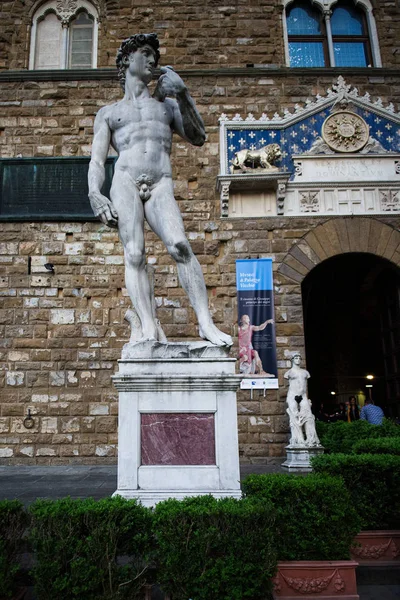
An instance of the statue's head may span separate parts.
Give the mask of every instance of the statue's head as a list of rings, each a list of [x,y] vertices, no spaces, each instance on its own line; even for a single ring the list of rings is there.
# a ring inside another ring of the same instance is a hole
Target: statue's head
[[[242,315],[239,321],[239,325],[241,326],[246,324],[247,325],[251,324],[250,323],[250,319],[249,315],[245,314],[243,315]]]
[[[298,352],[294,352],[291,357],[292,364],[298,365],[301,363],[302,357],[301,359],[301,354]]]
[[[148,46],[153,50],[155,59],[154,67],[156,67],[160,58],[158,34],[152,33],[149,34],[135,34],[124,40],[118,50],[116,58],[116,63],[118,70],[118,75],[121,86],[125,91],[126,70],[129,65],[129,58],[131,54],[135,52],[140,48]]]

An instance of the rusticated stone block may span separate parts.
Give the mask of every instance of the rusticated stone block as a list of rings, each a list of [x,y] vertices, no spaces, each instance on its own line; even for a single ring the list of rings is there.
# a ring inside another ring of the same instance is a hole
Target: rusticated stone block
[[[117,431],[117,418],[115,417],[97,417],[96,420],[96,432],[99,433],[113,433]]]

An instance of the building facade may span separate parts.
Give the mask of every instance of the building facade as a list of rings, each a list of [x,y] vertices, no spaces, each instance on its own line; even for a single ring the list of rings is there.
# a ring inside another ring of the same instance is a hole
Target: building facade
[[[314,405],[328,404],[327,412],[334,411],[334,401],[371,394],[388,416],[399,417],[400,161],[400,4],[396,1],[288,1],[237,0],[229,5],[213,1],[168,0],[155,5],[137,0],[50,0],[1,2],[0,37],[0,334],[0,461],[4,464],[115,463],[117,438],[117,393],[110,380],[130,331],[124,316],[130,304],[124,285],[123,249],[116,233],[92,217],[87,197],[86,177],[95,115],[100,108],[123,97],[113,62],[121,40],[134,33],[156,31],[161,43],[161,65],[171,64],[186,82],[204,120],[208,139],[202,148],[194,148],[176,137],[172,155],[176,196],[191,244],[203,269],[215,324],[234,336],[237,353],[237,315],[235,267],[236,259],[273,258],[274,294],[279,390],[238,393],[239,448],[243,462],[265,463],[283,455],[288,434],[283,373],[290,367],[290,351],[300,350],[311,374],[310,395]],[[175,265],[153,232],[146,230],[147,261],[153,266],[159,317],[168,339],[193,339],[198,335],[194,313],[178,283]],[[250,164],[247,170],[234,169],[235,158],[241,149],[255,150],[278,143],[281,155],[269,172]],[[113,151],[109,153],[107,186],[112,175]]]

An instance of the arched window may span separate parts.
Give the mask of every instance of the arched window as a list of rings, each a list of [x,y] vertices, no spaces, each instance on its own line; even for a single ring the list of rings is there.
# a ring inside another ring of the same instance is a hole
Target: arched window
[[[70,28],[69,61],[69,68],[90,68],[92,64],[93,38],[93,18],[82,10],[75,19],[71,21]]]
[[[327,47],[322,14],[318,9],[311,7],[310,2],[296,2],[288,9],[286,18],[290,61],[290,66],[297,67],[318,67],[327,65]]]
[[[49,12],[44,18],[38,21],[36,31],[35,59],[34,68],[39,69],[58,69],[63,67],[61,59],[62,35],[62,29],[60,21],[54,12]]]
[[[321,67],[325,66],[340,67],[365,67],[369,66],[382,67],[376,27],[371,0],[296,0],[282,0],[285,7],[284,24],[286,55],[287,64],[292,67]]]
[[[348,2],[341,2],[334,6],[331,18],[331,28],[335,59],[335,66],[351,66],[364,67],[372,64],[371,52],[365,13]]]
[[[93,5],[86,0],[76,0],[72,2],[65,0],[52,0],[40,6],[34,14],[32,24],[29,69],[38,69],[95,68],[97,64],[97,51],[98,17],[97,12]]]

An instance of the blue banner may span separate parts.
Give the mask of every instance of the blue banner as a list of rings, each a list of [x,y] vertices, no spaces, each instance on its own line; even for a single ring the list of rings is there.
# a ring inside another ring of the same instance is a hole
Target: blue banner
[[[272,259],[256,259],[252,260],[236,260],[236,272],[238,307],[239,371],[243,376],[260,377],[264,379],[277,379],[277,368],[273,288]],[[265,387],[277,387],[273,385]]]

